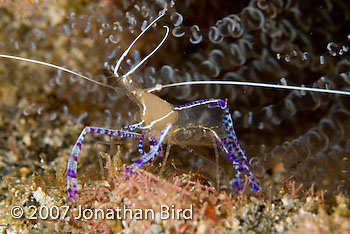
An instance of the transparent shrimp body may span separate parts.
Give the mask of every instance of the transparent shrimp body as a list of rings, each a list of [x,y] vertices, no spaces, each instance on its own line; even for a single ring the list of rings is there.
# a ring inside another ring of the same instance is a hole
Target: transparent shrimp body
[[[147,92],[143,90],[136,89],[132,92],[132,97],[139,106],[141,123],[124,128],[130,131],[137,129],[141,129],[149,132],[150,139],[155,138],[155,144],[150,141],[151,149],[157,146],[153,151],[151,155],[146,155],[134,164],[126,168],[128,175],[151,158],[153,159],[156,153],[160,152],[160,145],[167,140],[171,144],[188,145],[195,141],[207,145],[212,144],[212,136],[219,144],[221,149],[230,159],[236,172],[235,176],[232,182],[233,189],[239,192],[243,189],[246,178],[248,178],[248,186],[253,191],[258,191],[260,189],[250,170],[247,158],[239,143],[233,127],[233,122],[226,101],[214,98],[204,99],[173,107],[173,105],[153,94]],[[132,81],[124,82],[129,85],[126,87],[131,88]],[[140,142],[140,149],[142,149],[143,139]]]
[[[233,189],[239,192],[243,189],[247,177],[248,179],[248,185],[251,191],[258,191],[260,189],[253,175],[250,170],[247,158],[239,143],[233,127],[233,121],[226,102],[225,100],[213,98],[209,98],[196,101],[174,107],[174,111],[178,112],[178,119],[174,125],[174,132],[172,138],[176,144],[185,144],[194,138],[204,144],[212,144],[212,137],[219,143],[220,148],[230,159],[236,172],[232,184]]]

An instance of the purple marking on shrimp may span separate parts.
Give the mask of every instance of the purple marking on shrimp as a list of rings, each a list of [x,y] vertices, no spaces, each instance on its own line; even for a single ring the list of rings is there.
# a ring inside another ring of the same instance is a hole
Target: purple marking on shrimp
[[[74,197],[78,198],[78,193],[76,184],[74,184],[73,187],[74,193]]]
[[[73,200],[72,189],[73,188],[69,187],[67,189],[67,193],[69,200]]]
[[[227,108],[227,104],[226,101],[225,101],[221,99],[212,99],[216,101],[215,102],[209,103],[208,106],[210,108],[214,108],[218,107],[222,109],[223,109]]]
[[[169,122],[164,129],[160,132],[158,136],[158,140],[155,140],[154,144],[151,144],[150,147],[150,151],[147,153],[146,153],[139,159],[134,163],[123,170],[124,173],[127,172],[124,176],[125,177],[127,177],[131,175],[136,170],[144,164],[151,160],[153,160],[156,154],[158,153],[164,140],[166,135],[172,126],[171,122],[170,124]]]
[[[156,141],[154,135],[153,135],[150,133],[149,139],[150,145],[155,145],[156,143]],[[159,151],[158,149],[157,155],[160,155],[162,151],[161,147],[159,147]]]
[[[139,137],[139,134],[138,134],[124,130],[116,130],[100,128],[92,127],[85,127],[82,131],[72,149],[67,165],[67,170],[66,174],[67,180],[67,194],[69,199],[71,200],[78,197],[77,184],[76,186],[77,171],[77,167],[78,155],[81,149],[82,143],[87,133],[98,133],[106,135],[124,137],[127,135],[130,137]]]
[[[235,190],[240,191],[244,188],[245,179],[244,175],[247,175],[249,184],[252,191],[256,191],[261,190],[257,183],[252,173],[249,168],[248,160],[237,139],[237,137],[233,128],[233,122],[231,116],[227,107],[223,116],[223,120],[226,126],[225,135],[226,135],[225,139],[220,142],[224,147],[226,149],[226,153],[229,157],[234,163],[236,172],[235,178],[232,182],[232,185]],[[233,161],[231,155],[233,155]]]
[[[139,128],[142,128],[142,126],[139,122],[138,124],[128,125],[123,127],[122,130],[132,131]]]
[[[67,177],[74,178],[76,178],[76,174],[75,171],[70,168],[67,170]]]
[[[71,156],[73,160],[73,161],[77,161],[78,157],[77,154],[71,154]]]
[[[138,150],[141,155],[144,155],[145,154],[143,150],[143,141],[145,137],[145,132],[143,132],[141,136],[139,141],[139,145]]]

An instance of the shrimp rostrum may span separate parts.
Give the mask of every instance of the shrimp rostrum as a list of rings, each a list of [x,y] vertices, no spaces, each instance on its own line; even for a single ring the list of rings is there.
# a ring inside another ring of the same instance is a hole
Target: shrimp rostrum
[[[231,161],[236,172],[232,184],[234,190],[239,191],[243,189],[246,178],[248,178],[248,185],[251,191],[258,191],[260,189],[250,170],[247,158],[239,143],[234,130],[232,118],[225,100],[213,98],[204,99],[184,104],[185,105],[174,106],[149,91],[140,88],[132,81],[132,73],[160,47],[164,42],[169,32],[169,28],[165,25],[166,35],[157,47],[137,65],[124,75],[119,75],[118,70],[122,61],[131,48],[147,29],[164,15],[160,15],[144,30],[140,34],[130,45],[117,62],[114,71],[115,76],[124,87],[128,90],[129,96],[138,106],[140,110],[140,122],[136,124],[126,126],[118,130],[100,128],[88,126],[84,128],[74,146],[69,158],[67,168],[67,192],[69,199],[77,198],[78,196],[76,181],[77,181],[77,166],[78,156],[84,139],[87,133],[97,133],[111,136],[112,137],[130,137],[139,138],[139,151],[142,157],[134,163],[123,170],[127,177],[144,164],[154,159],[156,155],[161,154],[161,145],[166,142],[171,145],[176,144],[186,144],[186,141],[198,133],[207,135],[215,139],[223,152],[228,156]],[[145,138],[149,140],[150,147],[148,152],[143,152],[143,146]]]

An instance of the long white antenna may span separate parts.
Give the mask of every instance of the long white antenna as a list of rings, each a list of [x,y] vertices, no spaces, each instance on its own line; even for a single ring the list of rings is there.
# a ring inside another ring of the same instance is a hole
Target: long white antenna
[[[147,92],[151,92],[158,91],[164,88],[189,85],[203,85],[207,84],[226,85],[250,86],[256,87],[273,88],[282,89],[293,90],[306,91],[313,92],[317,92],[333,94],[347,95],[350,96],[350,91],[336,90],[329,89],[315,88],[298,86],[282,85],[275,84],[261,83],[253,82],[231,81],[221,81],[211,80],[209,81],[194,81],[182,82],[164,85],[159,84],[154,87],[147,89],[146,88]]]
[[[170,29],[169,28],[169,27],[165,25],[162,27],[166,28],[166,33],[162,40],[154,50],[143,59],[142,60],[142,61],[138,63],[135,67],[125,74],[122,76],[127,76],[134,72],[137,69],[147,60],[161,47],[167,38],[169,34]]]
[[[25,58],[16,56],[1,54],[0,53],[0,57],[3,58],[14,59],[16,60],[28,62],[42,65],[50,67],[67,72],[68,73],[75,75],[86,80],[102,86],[105,87],[115,90],[115,87],[99,82],[92,79],[86,76],[85,76],[73,71],[60,66],[48,63],[42,61]]]
[[[123,75],[119,75],[118,72],[121,63],[129,52],[130,50],[133,46],[144,33],[156,22],[162,17],[164,16],[164,13],[163,13],[160,15],[149,24],[134,40],[124,52],[118,60],[115,67],[114,72],[114,73],[117,78],[121,76],[125,77],[131,74],[156,52],[162,45],[165,41],[169,33],[169,27],[167,26],[162,26],[166,28],[166,34],[163,39],[153,51],[148,55],[138,64],[132,69],[130,71]]]

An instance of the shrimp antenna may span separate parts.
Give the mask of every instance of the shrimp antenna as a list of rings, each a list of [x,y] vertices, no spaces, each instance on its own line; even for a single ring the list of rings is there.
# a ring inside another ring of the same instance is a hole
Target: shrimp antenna
[[[2,58],[5,58],[17,60],[22,61],[33,63],[46,66],[60,70],[61,70],[79,77],[93,83],[100,85],[104,87],[110,88],[114,90],[115,90],[115,87],[99,82],[92,79],[86,76],[82,75],[78,73],[68,69],[61,66],[56,65],[41,61],[37,60],[30,59],[22,57],[14,56],[10,55],[0,54],[1,59]]]
[[[121,63],[129,52],[130,50],[133,46],[146,31],[156,22],[162,17],[164,16],[164,13],[162,13],[147,26],[134,40],[124,52],[118,60],[115,67],[114,72],[114,73],[117,78],[120,77],[120,76],[118,73],[119,68],[121,64]],[[121,76],[126,77],[132,73],[137,69],[147,60],[161,47],[167,38],[169,34],[169,27],[165,25],[162,27],[166,28],[166,33],[163,39],[162,40],[154,50],[144,58],[144,59],[128,72],[126,74],[122,75]]]
[[[161,89],[166,88],[179,86],[192,85],[203,85],[207,84],[224,85],[248,86],[258,87],[271,88],[272,88],[303,91],[316,92],[334,94],[346,95],[350,96],[350,91],[336,90],[329,89],[315,88],[299,86],[282,85],[274,84],[262,83],[254,82],[232,81],[221,81],[211,80],[209,81],[194,81],[182,82],[164,85],[158,84],[154,87],[145,90],[148,92],[160,91]]]

